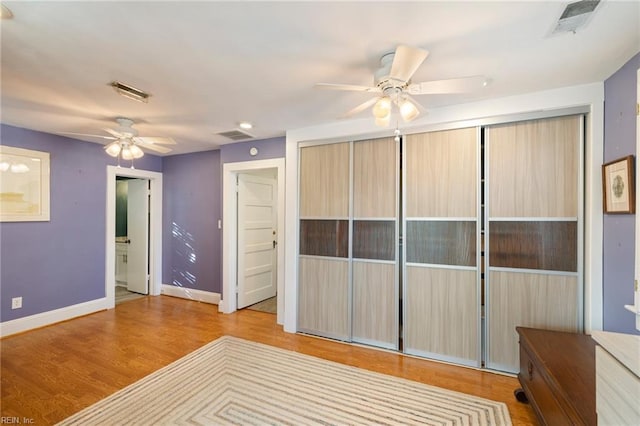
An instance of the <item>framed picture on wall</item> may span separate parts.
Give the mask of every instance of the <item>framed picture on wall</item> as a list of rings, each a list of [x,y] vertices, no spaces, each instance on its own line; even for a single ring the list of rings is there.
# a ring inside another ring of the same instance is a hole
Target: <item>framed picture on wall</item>
[[[50,153],[0,145],[0,222],[40,221],[50,221],[50,188],[49,184],[50,168]]]
[[[634,157],[631,155],[611,162],[607,163],[602,166],[603,190],[603,201],[604,213],[611,214],[635,214],[634,162]]]

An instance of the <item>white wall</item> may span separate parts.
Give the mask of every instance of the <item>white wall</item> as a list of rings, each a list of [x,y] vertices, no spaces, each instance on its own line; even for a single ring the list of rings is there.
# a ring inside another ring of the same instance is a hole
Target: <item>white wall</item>
[[[582,106],[588,106],[590,113],[587,122],[585,154],[585,266],[585,331],[602,330],[602,215],[601,166],[603,159],[604,83],[589,84],[453,106],[430,110],[428,115],[407,125],[403,123],[401,130],[415,130],[423,127],[432,128],[449,123],[463,123],[473,126],[485,118],[523,114]],[[304,141],[340,139],[346,140],[388,136],[393,135],[393,128],[382,129],[375,127],[373,117],[339,122],[288,131],[286,138],[286,180],[285,277],[285,304],[284,331],[297,332],[297,264],[298,238],[297,234],[298,216],[298,143]]]

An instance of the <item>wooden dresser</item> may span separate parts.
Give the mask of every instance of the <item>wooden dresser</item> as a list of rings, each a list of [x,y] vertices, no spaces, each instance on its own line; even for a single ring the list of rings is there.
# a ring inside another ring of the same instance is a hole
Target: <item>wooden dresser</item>
[[[596,398],[595,375],[595,341],[588,335],[572,333],[517,327],[520,347],[520,371],[518,378],[526,396],[542,425],[597,425],[595,402]]]

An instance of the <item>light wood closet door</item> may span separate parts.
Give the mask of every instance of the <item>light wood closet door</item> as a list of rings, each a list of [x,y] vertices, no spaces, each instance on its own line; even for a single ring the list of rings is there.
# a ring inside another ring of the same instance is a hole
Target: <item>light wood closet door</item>
[[[404,233],[405,261],[405,289],[403,297],[404,316],[403,333],[405,352],[473,366],[480,366],[480,319],[478,249],[479,132],[477,128],[467,128],[407,136],[404,147],[405,217]]]
[[[350,143],[338,143],[300,148],[299,157],[299,209],[300,215],[299,234],[298,319],[299,331],[342,340],[350,340],[349,279],[349,249]]]
[[[486,320],[487,324],[487,367],[516,373],[519,369],[517,326],[531,327],[566,331],[580,331],[581,291],[582,281],[578,270],[580,262],[579,231],[580,169],[579,171],[582,117],[572,116],[491,126],[485,130],[488,225],[488,267]]]
[[[353,294],[352,341],[393,349],[398,349],[399,319],[398,268],[397,264],[398,194],[398,144],[391,138],[353,142],[353,157]]]

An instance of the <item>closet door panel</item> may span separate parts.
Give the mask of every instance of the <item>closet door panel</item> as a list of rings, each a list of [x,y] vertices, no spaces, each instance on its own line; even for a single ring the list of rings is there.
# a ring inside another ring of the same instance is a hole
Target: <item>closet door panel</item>
[[[399,144],[392,138],[379,138],[381,139],[357,141],[353,143],[353,206],[352,241],[352,340],[360,343],[397,350],[399,343],[399,300],[397,254],[398,236],[398,164]]]
[[[464,266],[476,266],[476,256],[477,250],[476,221],[446,221],[440,220],[438,221],[407,221],[406,226],[407,263],[413,263],[455,265]]]
[[[300,254],[318,256],[348,258],[348,220],[300,220]]]
[[[492,126],[486,130],[489,142],[489,217],[578,217],[579,146],[577,142],[580,137],[579,117],[571,116],[550,119],[536,120]]]
[[[353,224],[353,259],[370,259],[391,261],[395,260],[396,248],[397,241],[395,236],[396,232],[396,221],[390,221],[372,220],[368,221],[356,220]]]
[[[396,265],[392,263],[377,263],[361,261],[353,261],[353,328],[352,337],[354,341],[390,348],[396,348],[398,336],[398,319],[396,283]]]
[[[323,145],[300,148],[299,206],[301,218],[347,218],[349,214],[349,164],[350,153],[349,142]]]
[[[405,147],[406,175],[406,217],[476,217],[477,211],[477,132],[477,128],[468,128],[411,135],[407,136]]]
[[[442,354],[446,355],[443,359],[454,362],[475,366],[479,357],[479,323],[480,319],[476,271],[409,266],[407,268],[405,304],[406,314],[406,324],[404,328],[404,342],[406,352],[418,355],[440,358]]]
[[[403,237],[405,253],[403,305],[403,341],[406,353],[480,367],[480,276],[478,263],[479,209],[479,162],[480,141],[478,127],[407,135],[403,156],[404,171],[403,175],[405,208]]]
[[[550,270],[555,271],[568,271],[575,272],[577,268],[577,221],[498,221],[490,224],[490,267],[497,267]]]
[[[392,137],[374,140],[358,141],[354,143],[353,164],[354,171],[353,180],[353,212],[354,218],[393,218],[397,217],[396,184],[397,179],[396,160],[397,145]]]
[[[300,330],[348,341],[349,333],[348,261],[306,257],[301,257],[299,265],[298,314],[298,325]]]
[[[560,331],[579,332],[578,313],[576,301],[578,293],[578,281],[576,276],[494,271],[489,273],[490,284],[488,288],[490,301],[488,308],[489,325],[488,330],[488,367],[506,371],[517,372],[519,368],[519,353],[518,336],[515,326],[550,329]]]
[[[485,134],[488,214],[488,233],[487,330],[487,367],[513,372],[519,369],[519,350],[516,326],[572,331],[581,331],[581,282],[579,267],[581,263],[580,232],[580,162],[582,116],[566,116],[499,125],[488,127]]]

